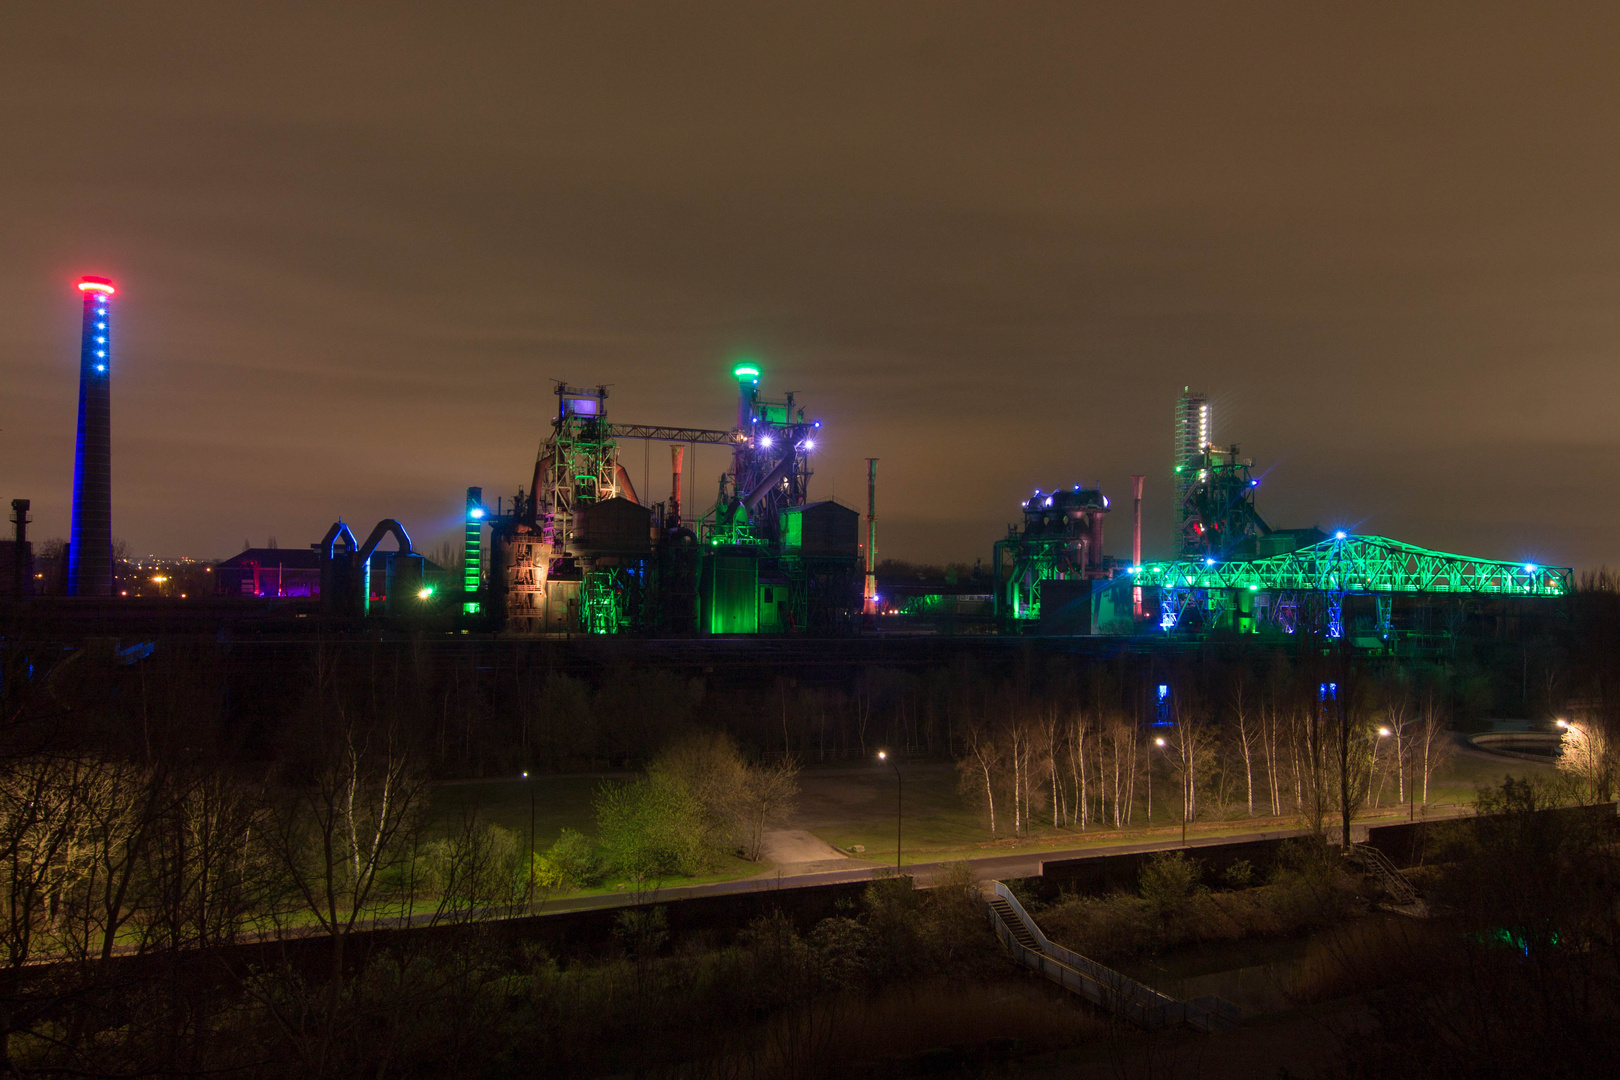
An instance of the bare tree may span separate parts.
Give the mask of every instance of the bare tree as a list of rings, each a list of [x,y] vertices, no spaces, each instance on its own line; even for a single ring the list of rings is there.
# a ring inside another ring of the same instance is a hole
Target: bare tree
[[[1430,779],[1453,757],[1454,749],[1448,730],[1449,724],[1443,706],[1437,702],[1432,686],[1425,691],[1421,710],[1416,720],[1412,751],[1415,759],[1414,780],[1421,773],[1421,802],[1426,806],[1429,800]]]
[[[1198,818],[1199,783],[1202,774],[1207,774],[1213,764],[1214,734],[1210,726],[1197,711],[1196,707],[1184,703],[1178,694],[1175,720],[1169,731],[1167,740],[1168,756],[1180,784],[1183,821],[1190,823]]]
[[[960,727],[964,753],[957,763],[961,788],[964,793],[982,794],[988,813],[991,838],[995,839],[997,834],[996,793],[1000,765],[998,744],[989,726],[981,717],[971,717]]]
[[[393,723],[364,724],[338,713],[325,731],[324,760],[308,778],[285,791],[267,828],[267,839],[294,896],[332,942],[331,978],[334,988],[342,983],[346,939],[354,930],[383,913],[379,886],[384,873],[409,862],[409,830],[425,801],[426,784]]]
[[[1233,718],[1235,725],[1236,745],[1240,753],[1244,769],[1248,816],[1254,816],[1254,773],[1253,752],[1257,743],[1261,741],[1261,726],[1250,705],[1244,673],[1240,670],[1234,680],[1232,694]]]

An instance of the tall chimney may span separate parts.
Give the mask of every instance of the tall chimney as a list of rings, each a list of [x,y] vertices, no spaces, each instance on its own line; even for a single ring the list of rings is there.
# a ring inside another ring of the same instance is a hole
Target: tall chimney
[[[110,302],[115,289],[110,279],[86,276],[77,283],[83,302],[80,384],[75,473],[67,577],[67,595],[111,597],[113,590],[110,454],[110,373],[111,361]]]
[[[14,595],[19,600],[31,593],[32,577],[32,569],[31,560],[28,555],[27,526],[29,522],[28,513],[31,503],[29,499],[13,499],[11,504],[13,509],[14,539],[13,567],[14,571]]]
[[[875,504],[876,458],[868,458],[868,503],[864,595],[863,611],[869,618],[875,620],[878,613],[878,599],[875,573],[876,561],[876,525]]]
[[[1141,566],[1142,505],[1144,474],[1132,474],[1134,498],[1133,519],[1132,567],[1136,568]],[[1139,584],[1133,588],[1133,611],[1136,617],[1143,616],[1143,590]]]
[[[681,523],[681,493],[684,447],[678,444],[671,444],[672,464],[672,483],[669,516],[669,528],[679,528]]]

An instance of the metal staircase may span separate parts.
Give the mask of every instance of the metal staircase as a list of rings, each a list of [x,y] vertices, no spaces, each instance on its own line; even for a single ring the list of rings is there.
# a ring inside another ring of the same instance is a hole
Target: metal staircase
[[[1346,856],[1350,861],[1378,878],[1396,908],[1408,908],[1421,905],[1420,896],[1390,859],[1379,849],[1365,843],[1353,844]]]
[[[1112,969],[1081,956],[1048,940],[1003,882],[988,882],[986,897],[992,928],[1018,961],[1108,1011],[1140,1027],[1152,1029],[1184,1023],[1202,1032],[1227,1031],[1239,1023],[1241,1015],[1236,1005],[1214,996],[1184,1001],[1167,996]]]

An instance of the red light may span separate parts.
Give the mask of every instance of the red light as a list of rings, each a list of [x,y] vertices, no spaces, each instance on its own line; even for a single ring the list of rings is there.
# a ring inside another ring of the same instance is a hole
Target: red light
[[[98,292],[109,296],[116,291],[111,280],[104,278],[86,276],[79,281],[77,287],[84,292]]]

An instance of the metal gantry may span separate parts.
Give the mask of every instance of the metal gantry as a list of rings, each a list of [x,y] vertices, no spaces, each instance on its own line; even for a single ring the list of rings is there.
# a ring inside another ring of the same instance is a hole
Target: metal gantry
[[[1133,584],[1171,590],[1198,589],[1376,594],[1383,593],[1466,593],[1548,597],[1565,596],[1572,590],[1573,571],[1569,568],[1481,559],[1431,550],[1380,536],[1342,534],[1295,551],[1265,558],[1220,560],[1212,558],[1147,563],[1132,569]]]

